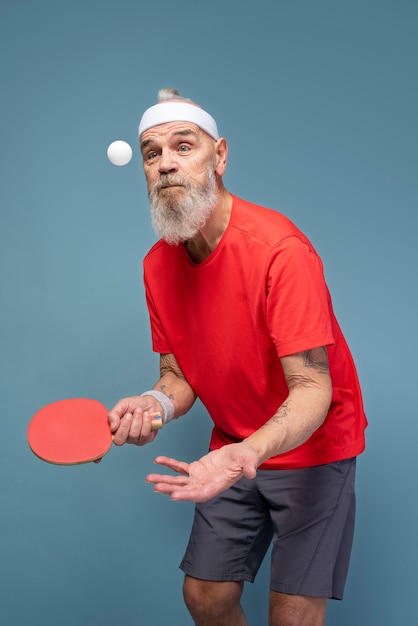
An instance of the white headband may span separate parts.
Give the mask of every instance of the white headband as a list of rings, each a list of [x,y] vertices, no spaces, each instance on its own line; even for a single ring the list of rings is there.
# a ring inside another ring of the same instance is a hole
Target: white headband
[[[192,104],[178,101],[171,101],[159,103],[147,109],[144,113],[140,122],[138,132],[140,137],[147,129],[165,123],[179,121],[194,123],[216,140],[220,139],[216,123],[213,117],[202,109]]]

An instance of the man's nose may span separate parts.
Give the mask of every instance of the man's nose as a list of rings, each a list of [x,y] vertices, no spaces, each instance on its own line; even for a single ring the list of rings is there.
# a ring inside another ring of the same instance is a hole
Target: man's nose
[[[171,151],[163,151],[160,156],[158,167],[160,174],[167,174],[176,172],[178,168],[175,158]]]

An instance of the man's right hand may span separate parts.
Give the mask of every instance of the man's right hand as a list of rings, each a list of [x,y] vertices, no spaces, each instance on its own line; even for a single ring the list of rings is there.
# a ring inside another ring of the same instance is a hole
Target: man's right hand
[[[157,435],[158,431],[151,431],[152,418],[156,418],[154,414],[162,411],[160,404],[152,396],[134,396],[120,400],[108,414],[108,418],[111,430],[113,434],[113,442],[117,445],[123,445],[127,443],[141,446],[149,443],[153,441]]]

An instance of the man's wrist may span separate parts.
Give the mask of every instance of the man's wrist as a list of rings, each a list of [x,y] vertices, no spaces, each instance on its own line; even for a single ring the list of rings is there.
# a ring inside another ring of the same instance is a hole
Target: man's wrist
[[[162,416],[162,420],[164,424],[170,422],[174,417],[174,405],[172,401],[163,393],[157,390],[149,390],[142,393],[141,396],[150,396],[154,398],[161,406],[163,415]]]

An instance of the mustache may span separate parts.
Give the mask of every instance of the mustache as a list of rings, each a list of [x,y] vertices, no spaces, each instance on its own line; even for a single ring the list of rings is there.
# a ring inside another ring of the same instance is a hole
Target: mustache
[[[181,176],[175,175],[163,174],[155,184],[152,188],[151,193],[159,193],[163,189],[173,186],[182,186],[189,190],[190,186],[188,181]]]

